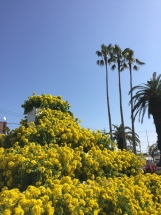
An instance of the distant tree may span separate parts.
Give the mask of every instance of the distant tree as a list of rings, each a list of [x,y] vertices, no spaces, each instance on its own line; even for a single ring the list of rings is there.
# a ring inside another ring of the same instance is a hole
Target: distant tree
[[[151,79],[145,84],[143,84],[133,87],[129,94],[134,91],[137,90],[136,94],[134,95],[130,101],[130,105],[133,101],[134,103],[133,113],[135,111],[134,120],[137,114],[139,115],[139,122],[141,117],[141,122],[142,124],[143,120],[146,110],[148,109],[148,115],[149,119],[151,114],[152,115],[154,120],[154,123],[156,128],[156,132],[158,136],[158,148],[161,152],[161,74],[160,74],[157,76],[156,72],[154,72]],[[161,165],[161,160],[160,163]]]
[[[138,65],[142,65],[146,64],[142,62],[137,59],[134,58],[134,51],[129,48],[127,48],[123,51],[123,55],[126,60],[130,73],[130,91],[131,89],[130,94],[132,100],[132,74],[132,69],[137,71],[139,70],[139,66],[138,68],[137,63]],[[131,102],[131,118],[132,130],[133,146],[134,152],[136,155],[136,150],[135,135],[134,123],[133,110],[133,102]]]
[[[106,92],[107,104],[108,114],[109,126],[111,138],[112,140],[112,127],[111,120],[110,105],[109,97],[108,88],[108,67],[107,67],[109,55],[110,51],[111,51],[112,45],[110,44],[107,46],[106,47],[103,43],[101,46],[101,51],[96,51],[97,56],[102,58],[101,60],[97,60],[97,65],[102,66],[104,66],[105,64],[106,70]]]
[[[148,149],[150,155],[153,159],[154,162],[154,160],[155,155],[158,151],[158,148],[157,143],[153,143],[155,144],[150,145]]]
[[[127,149],[126,138],[125,138],[124,121],[123,113],[122,102],[122,97],[121,84],[120,73],[125,69],[123,68],[127,67],[127,64],[125,64],[125,60],[123,55],[122,52],[121,48],[117,45],[115,45],[112,49],[112,51],[110,53],[110,59],[107,61],[111,64],[112,62],[113,64],[111,68],[113,71],[117,66],[118,71],[119,87],[120,107],[121,123],[123,128],[123,132],[122,133],[124,149]]]
[[[123,150],[124,149],[123,138],[123,134],[122,136],[123,130],[123,128],[122,123],[119,127],[118,125],[113,125],[114,128],[113,133],[113,139],[117,142],[118,148],[119,149]],[[133,144],[132,144],[133,142],[132,131],[130,127],[126,126],[124,127],[125,131],[125,135],[126,141],[128,144],[127,149],[129,150],[131,150],[129,149],[134,150],[133,148]],[[135,140],[136,144],[140,144],[139,136],[135,133]]]

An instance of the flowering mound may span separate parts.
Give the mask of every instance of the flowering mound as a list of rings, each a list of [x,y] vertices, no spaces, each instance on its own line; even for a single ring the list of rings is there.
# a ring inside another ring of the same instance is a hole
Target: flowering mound
[[[161,176],[154,174],[144,174],[142,168],[145,163],[141,156],[136,156],[132,152],[120,151],[115,151],[115,143],[110,140],[108,135],[104,135],[99,131],[93,132],[80,126],[79,121],[70,111],[70,107],[68,102],[62,100],[60,96],[55,97],[43,94],[42,96],[33,95],[22,105],[25,114],[32,110],[33,106],[37,107],[36,121],[28,124],[25,118],[21,121],[21,126],[5,135],[0,135],[0,214],[35,215],[54,215],[81,215],[85,214],[90,215],[102,215],[109,214],[113,215],[122,214],[126,215],[149,214],[154,214],[159,215],[161,210]]]

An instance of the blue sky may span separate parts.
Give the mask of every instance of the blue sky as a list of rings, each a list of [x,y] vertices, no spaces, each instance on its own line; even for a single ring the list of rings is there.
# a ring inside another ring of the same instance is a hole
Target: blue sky
[[[161,1],[157,0],[153,1],[149,0],[135,1],[124,0],[122,1],[115,0],[111,1],[103,0],[97,1],[87,0],[77,1],[73,0],[65,1],[42,0],[26,1],[0,0],[0,72],[1,76],[0,95],[0,119],[6,117],[8,123],[19,123],[23,113],[21,106],[24,100],[34,92],[41,94],[43,93],[55,95],[60,95],[71,104],[74,115],[82,120],[81,126],[93,129],[105,129],[109,131],[106,100],[105,81],[105,69],[96,65],[97,57],[95,52],[100,49],[103,42],[106,46],[110,43],[117,44],[123,49],[128,47],[134,50],[136,57],[147,64],[141,67],[139,71],[133,73],[133,86],[144,83],[151,78],[153,72],[161,73],[161,66],[160,62],[161,50],[161,45],[160,41],[161,35]],[[118,86],[118,72],[109,70],[109,93],[112,119],[112,123],[119,125],[121,121],[120,116]],[[146,113],[144,120],[144,124],[140,124],[137,118],[135,122],[135,130],[139,134],[142,144],[142,150],[146,151],[147,146],[146,127],[150,144],[154,143],[157,139],[152,118],[149,120]],[[123,109],[125,125],[131,126],[130,115],[130,107],[128,104],[130,98],[128,94],[130,86],[129,81],[129,71],[125,70],[121,75],[123,102]],[[14,129],[18,125],[14,124],[10,124],[10,128]]]

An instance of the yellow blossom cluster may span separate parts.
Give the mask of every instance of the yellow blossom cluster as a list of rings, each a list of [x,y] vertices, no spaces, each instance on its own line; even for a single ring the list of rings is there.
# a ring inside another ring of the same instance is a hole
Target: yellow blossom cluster
[[[110,140],[108,135],[104,135],[99,131],[93,132],[89,129],[82,128],[79,123],[80,122],[69,110],[70,106],[67,102],[62,100],[60,96],[42,95],[37,97],[34,93],[22,106],[25,114],[31,110],[34,105],[38,109],[36,115],[36,121],[28,124],[24,118],[21,122],[21,126],[5,135],[0,135],[0,214],[5,215],[72,215],[161,215],[161,176],[154,174],[144,174],[142,168],[145,162],[141,155],[135,155],[130,151],[120,151],[115,149],[116,144]]]
[[[145,161],[140,157],[135,156],[132,152],[118,151],[111,151],[106,149],[102,150],[96,146],[91,148],[87,153],[83,151],[83,147],[80,147],[73,149],[71,147],[63,146],[61,147],[57,145],[53,144],[46,145],[42,146],[34,143],[30,143],[21,148],[19,145],[5,149],[1,148],[0,153],[0,188],[3,188],[3,186],[8,186],[10,189],[16,187],[20,188],[20,190],[25,190],[28,185],[41,185],[45,183],[48,179],[59,179],[63,177],[68,175],[72,178],[77,178],[82,182],[91,179],[95,179],[97,176],[102,177],[106,176],[107,177],[123,176],[124,174],[129,175],[135,175],[142,172],[142,167]]]
[[[52,180],[50,183],[43,186],[29,186],[23,193],[16,189],[8,190],[5,186],[0,194],[0,214],[9,215],[9,214],[26,215],[41,215],[45,214],[52,215],[62,215],[66,214],[73,215],[82,215],[86,214],[99,215],[117,215],[121,214],[128,215],[161,215],[161,194],[159,186],[161,186],[161,181],[159,176],[155,174],[151,175],[150,174],[144,175],[140,174],[136,176],[126,177],[128,176],[111,178],[99,177],[94,180],[87,180],[86,183],[80,183],[78,179],[71,179],[68,175],[59,180],[57,179]],[[150,187],[154,187],[151,190]]]
[[[37,113],[37,122],[35,123],[33,122],[29,124],[22,120],[22,125],[18,128],[10,132],[5,139],[3,138],[0,139],[0,146],[7,148],[13,146],[16,142],[22,147],[30,142],[34,142],[43,145],[53,143],[58,145],[63,146],[67,145],[73,148],[83,146],[84,151],[88,151],[92,146],[98,145],[102,148],[114,149],[116,144],[109,139],[109,135],[104,135],[99,131],[93,132],[89,129],[81,128],[79,122],[77,118],[76,119],[71,115],[67,112],[63,112],[59,110],[52,110],[48,108],[41,108]]]
[[[35,94],[37,93],[33,93],[33,95],[28,97],[28,100],[25,100],[23,105],[22,103],[21,107],[25,108],[24,109],[24,114],[28,114],[32,109],[33,107],[40,108],[48,108],[54,110],[59,110],[63,112],[67,112],[72,114],[69,109],[71,107],[67,101],[62,100],[62,97],[60,96],[52,96],[51,94],[45,95],[47,94],[37,95]]]

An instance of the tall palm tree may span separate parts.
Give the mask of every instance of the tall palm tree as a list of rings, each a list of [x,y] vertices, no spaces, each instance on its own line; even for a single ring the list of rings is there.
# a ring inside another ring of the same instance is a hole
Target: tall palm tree
[[[146,64],[142,62],[137,59],[134,58],[134,51],[129,48],[127,48],[123,51],[123,55],[127,62],[128,67],[130,72],[130,86],[131,94],[130,92],[131,98],[132,100],[132,89],[131,91],[132,87],[132,69],[137,71],[139,70],[139,66],[138,68],[137,63],[138,65],[142,65]],[[133,145],[134,152],[136,155],[136,150],[135,135],[134,123],[133,110],[133,102],[131,102],[131,119],[132,129]]]
[[[101,60],[97,60],[97,64],[101,66],[104,66],[105,64],[106,70],[106,91],[107,105],[108,113],[109,125],[111,140],[112,138],[112,127],[111,120],[110,105],[109,99],[108,86],[108,66],[107,68],[109,54],[111,50],[112,46],[110,43],[108,46],[105,46],[103,43],[101,46],[101,51],[96,51],[97,56],[102,58]]]
[[[122,134],[123,132],[123,128],[122,123],[120,126],[114,125],[112,126],[114,127],[113,134],[113,139],[116,140],[117,144],[118,144],[118,148],[122,150],[124,149],[123,138]],[[134,150],[132,142],[133,142],[132,131],[130,127],[126,126],[124,127],[125,133],[125,137],[127,141],[130,144],[128,145],[133,147],[130,147]],[[139,137],[135,132],[135,141],[137,145],[137,143],[140,144],[140,142]]]
[[[131,91],[129,92],[137,90],[136,94],[134,95],[130,101],[130,105],[132,101],[134,103],[133,114],[135,111],[134,120],[137,114],[139,115],[139,122],[141,118],[141,123],[143,123],[143,119],[146,111],[148,108],[148,115],[149,119],[151,114],[152,115],[154,120],[154,123],[156,128],[156,132],[158,136],[158,148],[160,151],[161,153],[161,74],[160,74],[157,76],[156,72],[154,72],[151,79],[145,84],[143,84],[133,87]],[[161,161],[160,159],[160,163],[161,165]]]
[[[113,71],[117,66],[118,72],[119,89],[120,104],[120,108],[121,122],[123,128],[123,132],[122,133],[123,139],[124,149],[127,149],[126,138],[125,138],[124,121],[123,113],[122,102],[122,97],[121,86],[120,73],[125,69],[123,68],[127,67],[127,64],[125,64],[125,60],[123,55],[122,52],[121,48],[117,45],[115,45],[112,49],[112,51],[110,53],[110,59],[108,61],[109,63],[113,63],[112,67],[111,68]]]

